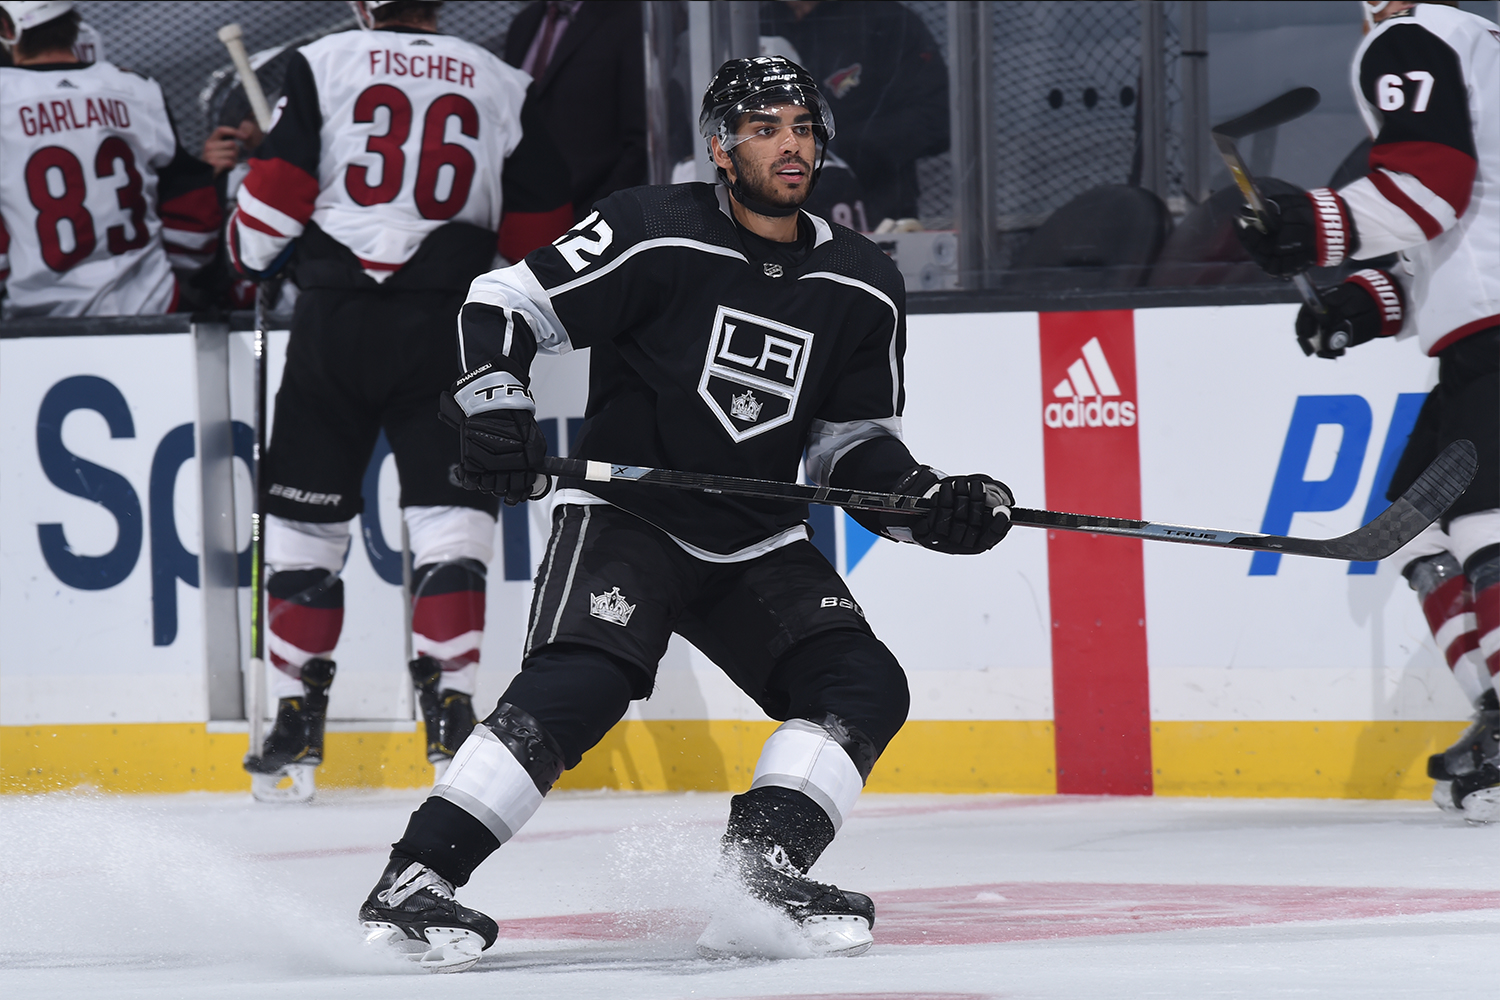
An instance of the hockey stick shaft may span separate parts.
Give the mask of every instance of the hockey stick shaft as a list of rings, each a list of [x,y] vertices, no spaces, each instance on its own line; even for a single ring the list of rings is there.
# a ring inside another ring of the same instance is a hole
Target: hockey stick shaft
[[[247,715],[250,754],[259,754],[263,743],[266,690],[265,663],[265,633],[264,501],[263,458],[266,442],[267,406],[267,350],[266,319],[270,304],[270,283],[263,282],[257,286],[255,302],[255,325],[253,346],[254,380],[253,502],[251,520],[251,631]]]
[[[1294,120],[1314,109],[1321,100],[1316,88],[1302,87],[1287,92],[1248,113],[1212,129],[1211,136],[1214,143],[1251,210],[1255,213],[1258,228],[1265,232],[1266,207],[1264,199],[1237,148],[1236,139],[1270,129]],[[1320,317],[1326,315],[1326,308],[1317,291],[1305,274],[1297,274],[1291,280],[1311,310]]]
[[[269,131],[271,123],[271,111],[256,74],[251,65],[243,40],[242,30],[238,23],[232,23],[218,29],[217,35],[228,51],[257,123],[262,132]]]
[[[1010,511],[1013,525],[1181,543],[1284,553],[1352,561],[1374,561],[1390,555],[1436,520],[1468,486],[1477,464],[1477,452],[1467,440],[1450,444],[1387,511],[1352,533],[1332,539],[1310,539],[1015,507]],[[844,489],[549,457],[543,464],[544,473],[591,482],[635,483],[701,492],[793,502],[822,503],[848,509],[900,513],[921,513],[932,505],[925,497]]]
[[[1212,136],[1214,143],[1256,219],[1255,224],[1263,233],[1266,228],[1265,222],[1266,212],[1265,200],[1238,151],[1235,141],[1232,137],[1215,132]],[[1292,282],[1310,309],[1320,317],[1326,315],[1327,310],[1317,291],[1305,273],[1293,275]]]

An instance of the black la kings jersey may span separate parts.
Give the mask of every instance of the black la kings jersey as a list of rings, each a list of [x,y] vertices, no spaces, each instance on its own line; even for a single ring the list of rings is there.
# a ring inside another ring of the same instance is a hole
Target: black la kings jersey
[[[812,248],[798,265],[756,260],[729,214],[727,195],[713,184],[693,184],[625,189],[598,203],[596,211],[554,244],[534,251],[520,264],[483,275],[473,283],[459,323],[461,364],[469,372],[487,362],[527,379],[534,353],[592,347],[589,402],[573,458],[794,482],[805,451],[810,481],[876,489],[892,489],[917,465],[899,439],[905,338],[904,287],[897,268],[873,243],[850,230],[804,214],[813,227]],[[778,536],[803,533],[807,505],[686,492],[629,484],[588,483],[588,493],[637,515],[707,554],[744,556]],[[563,481],[562,488],[581,489],[582,481]]]

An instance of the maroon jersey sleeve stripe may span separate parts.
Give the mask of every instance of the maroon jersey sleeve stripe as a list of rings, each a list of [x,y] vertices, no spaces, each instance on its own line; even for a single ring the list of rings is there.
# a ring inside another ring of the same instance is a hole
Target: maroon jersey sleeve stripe
[[[296,165],[279,158],[252,160],[249,174],[245,177],[244,186],[254,197],[304,224],[311,218],[319,190],[318,179]]]
[[[216,232],[224,220],[215,189],[211,186],[193,189],[161,203],[160,214],[164,226],[187,232]]]
[[[240,210],[235,214],[236,224],[277,238],[286,238],[287,234],[279,232],[263,221]]]
[[[1380,144],[1373,147],[1369,160],[1372,170],[1384,168],[1410,174],[1454,208],[1455,215],[1462,216],[1468,206],[1473,190],[1477,167],[1476,158],[1446,144],[1426,141],[1404,141]]]
[[[1427,239],[1432,239],[1443,233],[1443,227],[1427,211],[1416,204],[1395,182],[1388,174],[1381,170],[1375,170],[1368,177],[1382,196],[1410,217],[1419,227]]]

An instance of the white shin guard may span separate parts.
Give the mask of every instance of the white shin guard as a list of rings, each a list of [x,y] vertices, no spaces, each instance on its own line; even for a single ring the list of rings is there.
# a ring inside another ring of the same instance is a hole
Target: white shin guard
[[[481,723],[474,728],[434,787],[431,794],[446,799],[483,823],[502,845],[506,842],[530,819],[544,799],[530,774],[487,725]]]
[[[793,719],[782,724],[767,740],[759,757],[751,787],[778,786],[802,792],[815,801],[827,814],[837,832],[862,791],[863,781],[849,754],[822,726],[807,720]]]

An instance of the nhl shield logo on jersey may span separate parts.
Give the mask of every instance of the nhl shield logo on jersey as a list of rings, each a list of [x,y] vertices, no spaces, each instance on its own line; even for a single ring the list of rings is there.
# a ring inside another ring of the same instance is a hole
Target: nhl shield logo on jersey
[[[749,313],[721,306],[716,314],[698,392],[733,440],[739,442],[792,421],[814,338],[812,333]]]
[[[627,626],[637,606],[626,601],[618,586],[605,593],[597,595],[590,593],[590,615],[600,619],[623,627]]]

